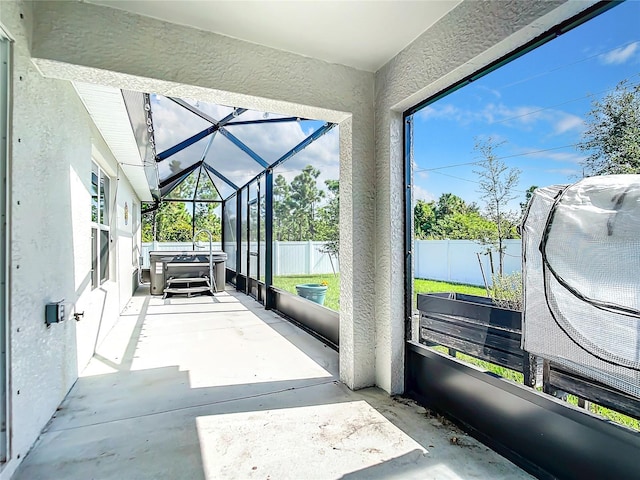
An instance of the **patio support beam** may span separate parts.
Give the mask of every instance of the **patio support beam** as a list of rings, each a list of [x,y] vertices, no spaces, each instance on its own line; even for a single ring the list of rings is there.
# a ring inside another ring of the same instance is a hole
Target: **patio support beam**
[[[175,145],[156,155],[156,161],[159,162],[187,148],[202,139],[210,135],[214,134],[225,125],[239,115],[245,112],[246,109],[236,108],[233,113],[228,115],[221,120],[217,121],[184,101],[179,99],[168,97],[171,100],[188,110],[213,124],[209,127],[199,132],[185,140]],[[207,145],[210,146],[211,142]]]
[[[246,243],[246,249],[245,253],[246,259],[246,272],[245,293],[249,296],[251,292],[250,283],[250,277],[251,271],[250,266],[251,262],[250,247],[250,205],[250,191],[249,187],[245,187],[246,189],[246,201],[244,206],[246,210],[246,222],[245,229],[247,242]]]
[[[221,201],[221,250],[225,252],[226,254],[225,246],[227,233],[226,232],[226,224],[225,220],[226,208],[226,200]],[[225,273],[225,279],[226,277],[226,271]]]
[[[180,203],[190,202],[190,200],[181,199],[175,198],[164,198],[163,197],[162,202],[182,202]],[[200,203],[206,203],[221,204],[224,202],[220,200],[200,199],[195,202]]]
[[[214,168],[210,166],[207,162],[203,162],[203,164],[206,170],[215,175],[226,183],[235,190],[238,191],[239,189],[233,182],[228,179],[218,171]],[[211,181],[213,182],[215,187],[215,182]]]
[[[271,168],[274,169],[305,148],[328,132],[337,125],[332,123],[327,123],[321,127],[311,134],[288,152],[286,153],[272,164],[271,163]]]
[[[202,172],[203,168],[202,166],[203,162],[200,162],[200,167],[198,171],[198,175],[197,179],[192,200],[192,238],[195,237],[196,214],[196,198],[198,190],[200,179]],[[207,147],[210,145],[210,141]]]
[[[187,177],[190,173],[197,169],[202,163],[202,161],[198,161],[189,167],[171,176],[163,181],[159,184],[160,188],[164,187],[179,179],[183,179]]]
[[[245,125],[267,124],[272,123],[286,123],[302,121],[308,121],[309,119],[297,117],[283,117],[285,118],[261,119],[251,120],[237,121],[226,124],[226,127]]]
[[[239,281],[241,273],[241,247],[242,225],[242,213],[241,190],[237,190],[236,193],[236,261],[236,290],[240,290],[240,282]]]
[[[251,149],[240,140],[228,131],[221,127],[218,131],[235,145],[235,146],[239,148],[252,158],[255,161],[264,168],[269,167],[269,164]]]
[[[248,110],[242,108],[238,108],[234,109],[234,112],[228,115],[219,121],[197,108],[180,98],[172,97],[166,97],[170,100],[187,110],[205,120],[219,127],[221,127],[225,125],[235,118]]]
[[[219,128],[215,125],[213,125],[203,130],[177,144],[156,155],[156,162],[159,162],[168,158],[176,154],[210,135],[216,132]]]
[[[274,306],[274,296],[271,290],[273,283],[273,171],[270,167],[266,172],[265,181],[265,233],[265,289],[266,293],[265,302],[265,309],[272,309]]]

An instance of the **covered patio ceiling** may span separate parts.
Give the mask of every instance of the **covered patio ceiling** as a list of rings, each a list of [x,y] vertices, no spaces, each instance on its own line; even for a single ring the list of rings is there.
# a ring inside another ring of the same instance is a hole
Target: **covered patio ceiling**
[[[302,1],[256,0],[247,0],[240,2],[232,0],[217,0],[213,2],[185,0],[176,1],[120,0],[87,0],[88,2],[199,29],[258,44],[371,72],[375,72],[424,32],[458,5],[461,0],[413,1],[381,0],[373,1],[352,0],[346,1],[306,0]]]
[[[123,91],[123,96],[136,140],[144,164],[153,166],[153,175],[147,175],[152,193],[157,202],[163,199],[170,200],[209,202],[218,202],[226,199],[264,174],[267,169],[272,169],[282,164],[331,130],[336,124],[321,121],[206,103],[194,99],[166,97],[162,95]],[[294,128],[286,129],[286,135],[282,128],[287,124],[295,124]]]

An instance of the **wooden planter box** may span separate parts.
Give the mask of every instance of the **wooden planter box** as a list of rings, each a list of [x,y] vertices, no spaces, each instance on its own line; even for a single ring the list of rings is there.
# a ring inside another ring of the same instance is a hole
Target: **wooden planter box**
[[[525,385],[534,386],[538,369],[534,357],[521,349],[522,312],[502,308],[495,305],[490,298],[456,293],[418,294],[418,308],[420,312],[420,342],[429,345],[437,344],[504,367],[523,373]]]

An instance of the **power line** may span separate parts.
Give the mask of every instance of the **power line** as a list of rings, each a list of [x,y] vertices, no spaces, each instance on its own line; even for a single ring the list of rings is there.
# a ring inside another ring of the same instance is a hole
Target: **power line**
[[[625,43],[615,47],[607,51],[585,57],[581,59],[558,66],[543,72],[538,73],[529,77],[511,83],[500,87],[498,89],[508,88],[548,74],[598,57],[602,56],[630,45],[638,42],[637,39]]]
[[[435,173],[455,179],[463,181],[480,185],[482,183],[477,181],[467,179],[442,172],[438,171],[433,172]],[[526,193],[528,192],[516,189],[512,190],[521,193]]]
[[[531,155],[561,149],[578,146],[580,144],[576,143],[572,144],[527,152],[518,154],[514,154],[500,157],[496,157],[496,160],[500,160],[513,158],[518,157]],[[480,160],[476,161],[455,164],[451,164],[437,167],[420,169],[415,169],[413,173],[426,172],[437,171],[443,169],[452,168],[461,166],[476,165],[481,164],[484,160]]]
[[[461,180],[464,182],[475,183],[476,185],[480,185],[480,182],[479,182],[475,180],[470,180],[467,178],[457,177],[457,176],[442,172],[433,172],[440,175],[444,175],[446,177],[454,178],[457,180]],[[518,190],[514,188],[513,191],[516,192],[523,193],[527,193],[526,191],[522,190]]]
[[[501,123],[535,114],[540,112],[571,103],[582,100],[599,95],[615,91],[615,87],[610,89],[605,90],[569,100],[549,106],[518,115],[513,116],[502,119],[489,122],[489,126],[497,123]],[[627,86],[634,87],[640,85],[640,83],[635,83]]]

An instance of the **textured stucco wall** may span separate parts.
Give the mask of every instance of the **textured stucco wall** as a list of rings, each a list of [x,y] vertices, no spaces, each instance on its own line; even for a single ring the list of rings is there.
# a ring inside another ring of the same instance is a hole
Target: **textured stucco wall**
[[[526,0],[508,1],[478,1],[474,0],[461,3],[433,27],[419,37],[376,73],[375,95],[376,219],[376,306],[376,384],[392,393],[403,391],[404,338],[404,225],[403,189],[404,173],[402,112],[414,105],[506,54],[564,20],[589,7],[593,2],[567,2],[563,0],[539,1]]]
[[[9,426],[11,433],[10,459],[0,474],[0,478],[8,478],[32,445],[76,379],[78,370],[86,364],[92,354],[98,333],[107,331],[116,319],[123,301],[113,281],[102,290],[91,291],[89,274],[91,266],[90,207],[90,176],[92,155],[102,158],[106,168],[114,169],[115,161],[91,121],[70,82],[43,78],[31,61],[29,50],[33,14],[30,3],[3,2],[0,6],[0,22],[14,40],[13,53],[12,132],[10,138],[10,219],[10,316],[8,324],[10,341],[10,396]],[[79,311],[85,310],[85,316],[78,324],[71,318],[63,323],[47,328],[44,323],[44,304],[64,299]],[[104,310],[92,309],[101,294],[106,299]],[[134,199],[129,186],[122,189]],[[126,279],[131,277],[131,257]]]
[[[237,40],[219,35],[95,5],[71,2],[37,2],[32,55],[44,75],[174,96],[195,98],[210,102],[340,122],[341,236],[341,378],[349,387],[358,388],[373,385],[375,380],[375,344],[374,277],[375,176],[373,154],[373,110],[374,78],[373,74]]]

